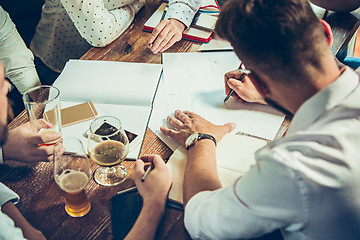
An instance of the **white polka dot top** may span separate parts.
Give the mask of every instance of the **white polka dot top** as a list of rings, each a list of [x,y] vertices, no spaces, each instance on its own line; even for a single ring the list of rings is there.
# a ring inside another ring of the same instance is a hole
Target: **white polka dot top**
[[[108,45],[127,29],[133,20],[135,15],[144,4],[146,0],[46,0],[42,10],[42,15],[31,43],[31,49],[36,56],[40,58],[49,67],[55,71],[60,72],[69,59],[78,59],[88,51],[92,46],[101,47]]]

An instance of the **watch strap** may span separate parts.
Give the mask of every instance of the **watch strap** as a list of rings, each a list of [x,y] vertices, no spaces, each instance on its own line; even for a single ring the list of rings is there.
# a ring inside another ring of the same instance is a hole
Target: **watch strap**
[[[217,145],[217,143],[215,137],[211,136],[213,135],[202,133],[198,133],[198,137],[197,138],[191,145],[187,146],[187,150],[197,142],[203,139],[208,139],[212,140],[215,144],[216,147]]]

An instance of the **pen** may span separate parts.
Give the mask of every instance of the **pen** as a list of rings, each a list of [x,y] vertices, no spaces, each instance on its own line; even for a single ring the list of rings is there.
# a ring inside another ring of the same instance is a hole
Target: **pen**
[[[160,21],[162,21],[164,19],[168,9],[168,6],[166,6],[163,13],[161,18]]]
[[[153,166],[153,164],[151,164],[147,169],[141,180],[143,182],[144,182],[147,176],[151,170]]]
[[[237,69],[237,73],[238,72],[242,73],[241,77],[237,80],[242,81],[245,76],[251,72],[250,70],[242,69]],[[225,96],[224,103],[225,103],[235,91],[233,88],[226,97]]]
[[[125,46],[125,51],[124,52],[125,54],[129,54],[131,50],[131,44],[127,44],[126,48]]]
[[[135,186],[130,188],[117,192],[116,195],[120,195],[126,193],[134,192],[137,191],[137,187]]]

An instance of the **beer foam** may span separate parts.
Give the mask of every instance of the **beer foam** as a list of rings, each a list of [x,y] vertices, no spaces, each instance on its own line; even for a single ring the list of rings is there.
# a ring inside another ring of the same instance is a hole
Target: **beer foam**
[[[61,189],[67,192],[78,192],[84,189],[89,179],[86,173],[80,171],[72,170],[65,170],[58,178],[58,183]]]

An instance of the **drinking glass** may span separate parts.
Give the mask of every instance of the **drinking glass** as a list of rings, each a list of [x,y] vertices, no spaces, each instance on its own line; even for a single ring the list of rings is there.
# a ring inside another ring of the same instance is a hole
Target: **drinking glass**
[[[52,131],[56,132],[61,133],[61,126],[60,103],[60,90],[57,88],[52,86],[42,85],[30,89],[23,94],[23,100],[30,122],[32,128],[34,132],[48,131]],[[43,127],[46,125],[40,119],[44,119],[53,126],[49,128]],[[55,144],[58,140],[46,143],[41,145],[51,145]]]
[[[101,166],[94,171],[94,180],[99,184],[105,186],[113,186],[119,184],[125,180],[127,176],[127,169],[123,166],[119,164],[125,160],[129,150],[129,141],[123,129],[120,121],[118,118],[111,116],[105,116],[94,119],[90,126],[90,133],[88,139],[87,151],[92,161]]]
[[[71,217],[81,217],[87,214],[90,210],[91,206],[84,189],[91,177],[91,170],[89,161],[82,145],[81,141],[75,138],[63,138],[62,143],[65,148],[65,152],[54,154],[54,177],[57,184],[65,193],[65,210]]]

